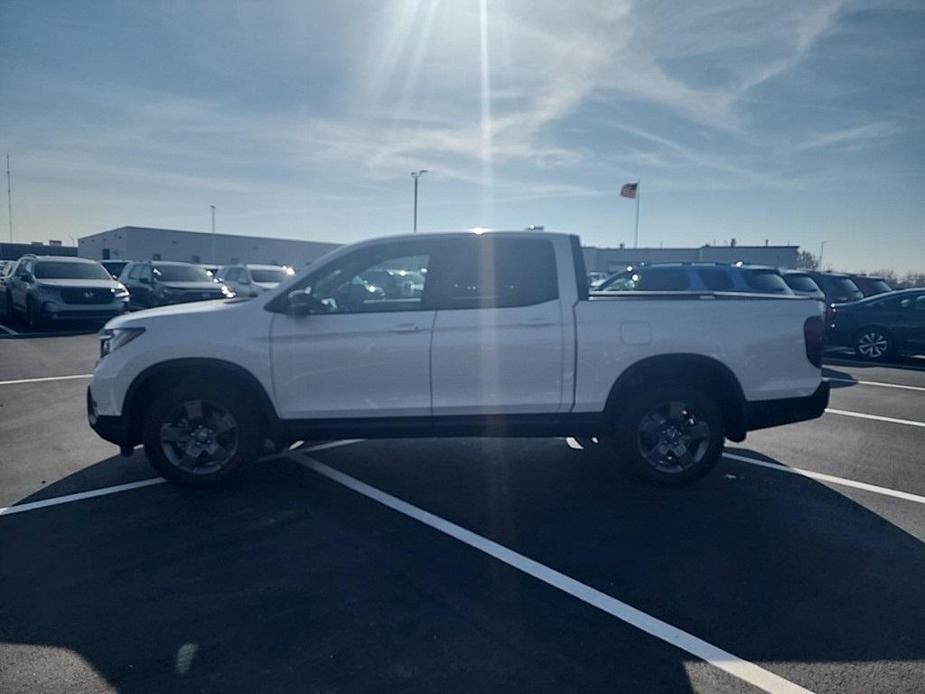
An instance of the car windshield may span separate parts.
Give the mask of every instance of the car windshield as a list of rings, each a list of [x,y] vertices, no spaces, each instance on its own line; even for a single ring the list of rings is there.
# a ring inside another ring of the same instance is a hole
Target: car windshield
[[[159,281],[192,282],[212,282],[212,277],[208,271],[200,266],[192,265],[162,265],[156,264],[154,267],[154,275]]]
[[[85,262],[38,261],[35,265],[34,276],[39,279],[76,279],[99,280],[109,280],[113,278],[99,263]]]
[[[742,274],[744,279],[749,288],[761,292],[770,292],[789,293],[789,289],[783,278],[776,270],[770,269],[743,269]]]
[[[782,276],[786,284],[793,290],[803,292],[819,292],[820,290],[818,286],[812,278],[808,275],[791,274],[787,274]]]
[[[833,277],[830,279],[832,288],[835,292],[851,295],[860,294],[860,290],[853,280],[847,277]]]
[[[892,288],[882,279],[869,279],[867,282],[872,294],[873,293],[884,293],[891,292]]]
[[[279,268],[281,269],[251,269],[250,272],[254,282],[261,283],[279,283],[283,281],[289,276],[285,269]]]

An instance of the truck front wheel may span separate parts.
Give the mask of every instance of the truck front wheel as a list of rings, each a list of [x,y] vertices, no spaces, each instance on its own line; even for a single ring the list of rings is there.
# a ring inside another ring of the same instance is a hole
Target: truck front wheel
[[[645,481],[664,486],[677,486],[692,483],[707,474],[717,463],[722,454],[725,437],[723,416],[720,407],[704,386],[680,383],[659,385],[637,393],[616,416],[614,444],[619,458],[627,463],[634,474]]]
[[[214,487],[230,481],[242,465],[259,457],[264,440],[261,414],[248,393],[232,384],[223,384],[194,379],[171,387],[156,398],[143,417],[143,441],[147,459],[161,475],[171,481],[189,487]]]

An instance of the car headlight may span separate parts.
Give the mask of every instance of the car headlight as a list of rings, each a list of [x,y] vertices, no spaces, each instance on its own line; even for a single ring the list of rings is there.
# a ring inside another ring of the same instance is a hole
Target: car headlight
[[[224,297],[228,298],[232,298],[235,296],[235,292],[228,286],[223,284],[221,287],[221,291]]]
[[[109,288],[111,293],[115,299],[125,299],[129,298],[129,293],[127,289],[124,285],[120,285],[116,287]]]
[[[106,355],[127,344],[142,334],[146,330],[141,327],[133,327],[129,328],[104,329],[98,335],[100,342],[100,358],[106,357]]]

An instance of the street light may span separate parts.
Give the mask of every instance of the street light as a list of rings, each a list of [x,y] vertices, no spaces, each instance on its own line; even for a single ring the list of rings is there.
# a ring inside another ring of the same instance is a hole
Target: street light
[[[415,234],[417,230],[418,206],[418,179],[423,175],[428,172],[428,170],[422,169],[418,171],[414,171],[410,174],[413,180],[414,188],[413,217],[413,231]]]

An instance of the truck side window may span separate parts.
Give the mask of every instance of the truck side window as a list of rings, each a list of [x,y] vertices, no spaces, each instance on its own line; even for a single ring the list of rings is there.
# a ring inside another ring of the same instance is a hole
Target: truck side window
[[[551,242],[542,239],[476,238],[463,241],[460,256],[447,266],[437,309],[500,308],[526,306],[558,299],[558,280],[554,249]]]
[[[358,264],[356,257],[346,257],[344,263],[328,269],[324,274],[316,279],[312,287],[312,294],[329,307],[328,313],[387,312],[421,310],[430,259],[429,255],[391,255],[387,257],[373,256]]]

